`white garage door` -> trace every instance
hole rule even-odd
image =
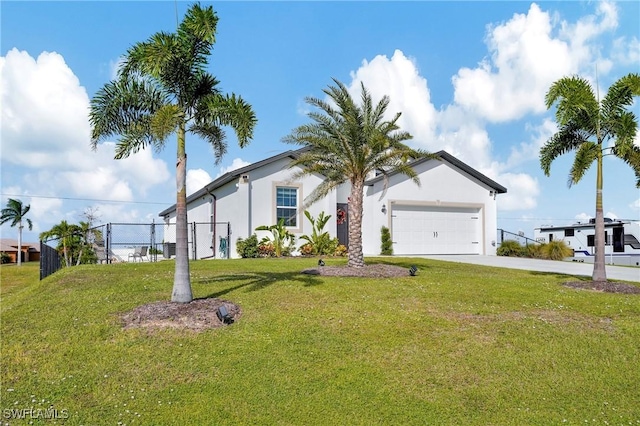
[[[428,254],[481,254],[481,224],[479,208],[434,207],[427,206],[394,205],[392,212],[392,234],[394,254],[399,255]]]

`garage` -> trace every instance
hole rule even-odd
[[[443,254],[482,254],[482,230],[481,209],[477,207],[451,207],[395,204],[392,208],[391,215],[391,232],[393,243],[394,255]]]

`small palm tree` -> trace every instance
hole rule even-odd
[[[89,118],[92,129],[92,145],[94,149],[100,140],[117,135],[121,137],[117,145],[115,158],[120,159],[147,147],[154,147],[157,151],[163,148],[169,136],[177,134],[176,259],[172,301],[186,303],[193,300],[190,278],[188,248],[188,231],[186,197],[186,160],[185,135],[189,132],[202,138],[213,147],[217,164],[222,158],[227,150],[223,126],[231,126],[234,130],[241,148],[247,145],[252,138],[256,120],[252,107],[236,94],[224,95],[217,86],[219,82],[206,71],[207,61],[215,42],[216,27],[218,19],[211,6],[205,7],[195,4],[189,8],[176,33],[157,33],[145,42],[137,43],[127,52],[117,80],[107,83],[91,101]]]
[[[385,120],[385,114],[390,100],[386,95],[374,106],[371,96],[362,83],[360,105],[353,99],[345,86],[337,80],[333,79],[336,86],[330,86],[322,91],[330,98],[331,102],[311,97],[304,99],[308,104],[319,109],[320,113],[312,111],[308,115],[313,122],[294,129],[291,134],[283,138],[283,142],[301,145],[310,148],[301,153],[298,158],[290,163],[290,167],[302,166],[301,171],[294,173],[293,180],[306,175],[321,174],[326,178],[307,198],[306,203],[310,204],[323,198],[330,192],[347,181],[350,185],[350,200],[348,204],[349,224],[348,267],[364,267],[362,247],[362,223],[364,182],[375,172],[398,171],[408,176],[419,186],[420,180],[416,173],[408,164],[410,160],[422,157],[436,158],[431,154],[410,148],[402,142],[413,138],[407,131],[400,131],[397,122],[402,113],[398,113],[390,120]]]
[[[568,182],[569,187],[579,182],[593,163],[596,162],[595,256],[592,280],[597,281],[606,281],[603,200],[603,156],[608,155],[615,155],[633,168],[636,178],[636,186],[640,188],[640,147],[634,144],[638,126],[637,116],[626,108],[633,104],[635,97],[640,96],[640,75],[631,73],[617,80],[609,89],[606,95],[601,101],[587,80],[577,76],[565,77],[553,83],[546,95],[545,101],[548,109],[557,104],[556,111],[556,120],[560,129],[546,143],[540,150],[540,163],[545,175],[549,176],[551,164],[558,156],[576,150],[574,162],[569,173]]]
[[[66,267],[73,266],[73,252],[72,248],[74,245],[74,240],[79,233],[79,226],[74,224],[69,224],[66,220],[62,220],[59,224],[55,225],[48,231],[42,232],[40,235],[40,240],[43,241],[54,239],[58,239],[58,251],[62,253]]]
[[[5,208],[1,210],[0,221],[0,225],[10,221],[12,227],[18,226],[18,244],[17,265],[21,267],[22,243],[22,238],[23,220],[27,223],[28,229],[32,230],[33,225],[30,219],[25,217],[30,209],[30,205],[24,206],[21,200],[9,198]]]

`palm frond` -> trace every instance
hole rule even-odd
[[[561,127],[559,131],[552,136],[543,146],[540,151],[540,161],[541,167],[545,175],[549,177],[550,173],[551,163],[560,156],[571,151],[578,149],[581,144],[587,142],[587,135],[579,128],[572,125]]]
[[[601,148],[597,143],[591,142],[582,143],[577,150],[573,164],[570,170],[568,180],[567,182],[569,187],[579,182],[589,169],[593,162],[597,160],[598,156],[601,155]]]
[[[92,99],[90,103],[89,120],[92,129],[91,140],[91,145],[94,150],[98,142],[112,136],[128,134],[130,138],[135,135],[139,135],[149,130],[151,117],[162,107],[168,103],[166,95],[150,82],[142,80],[118,80],[106,84]],[[151,137],[148,142],[153,143],[155,138]]]

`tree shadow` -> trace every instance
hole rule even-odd
[[[270,286],[275,283],[285,281],[291,281],[300,283],[305,286],[313,286],[323,284],[324,281],[317,276],[301,273],[303,272],[251,272],[251,273],[219,275],[214,277],[198,279],[194,280],[195,283],[207,285],[218,285],[230,282],[244,281],[234,286],[223,289],[205,296],[204,298],[217,298],[237,290],[244,288],[249,292],[258,291]]]

